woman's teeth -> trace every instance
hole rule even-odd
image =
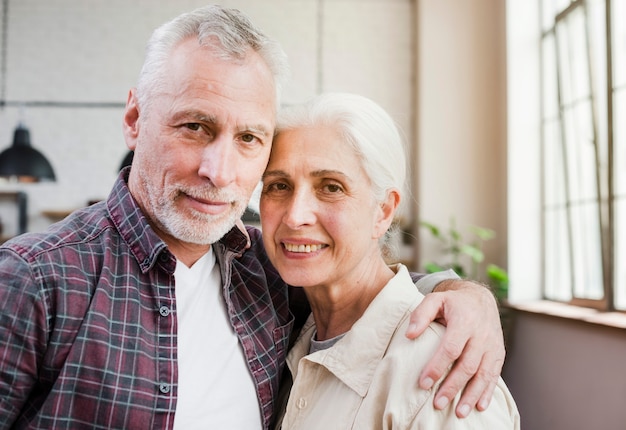
[[[302,253],[306,253],[315,252],[319,250],[325,246],[321,244],[310,244],[312,245],[306,244],[308,245],[301,244],[299,245],[295,244],[291,244],[285,243],[284,245],[286,250],[290,252]]]

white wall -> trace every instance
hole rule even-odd
[[[455,217],[460,231],[467,231],[469,224],[494,229],[498,235],[496,239],[486,243],[486,260],[507,267],[506,234],[506,91],[504,2],[496,0],[422,0],[417,2],[418,76],[417,94],[418,104],[417,139],[419,144],[416,171],[418,184],[417,207],[420,219],[447,227],[451,217]],[[433,255],[438,246],[429,236],[421,236],[421,253],[423,257]]]

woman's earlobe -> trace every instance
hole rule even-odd
[[[395,218],[396,211],[400,202],[400,194],[395,188],[387,191],[386,199],[380,203],[379,206],[377,225],[376,233],[381,237],[390,228]]]

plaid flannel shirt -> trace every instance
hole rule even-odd
[[[20,429],[172,429],[177,400],[177,332],[174,276],[175,258],[154,232],[131,196],[126,185],[127,170],[120,174],[107,201],[80,210],[43,232],[19,236],[0,247],[0,427]],[[234,229],[213,246],[225,281],[224,292],[231,323],[242,344],[256,387],[265,429],[269,426],[293,321],[290,313],[286,287],[267,259],[258,230],[249,230],[253,246],[244,252],[246,239],[242,233]]]

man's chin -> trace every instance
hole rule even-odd
[[[209,245],[218,241],[234,227],[236,221],[240,218],[234,212],[225,217],[217,218],[212,216],[211,219],[203,220],[194,219],[192,220],[186,220],[170,228],[170,234],[180,241],[201,245]]]

